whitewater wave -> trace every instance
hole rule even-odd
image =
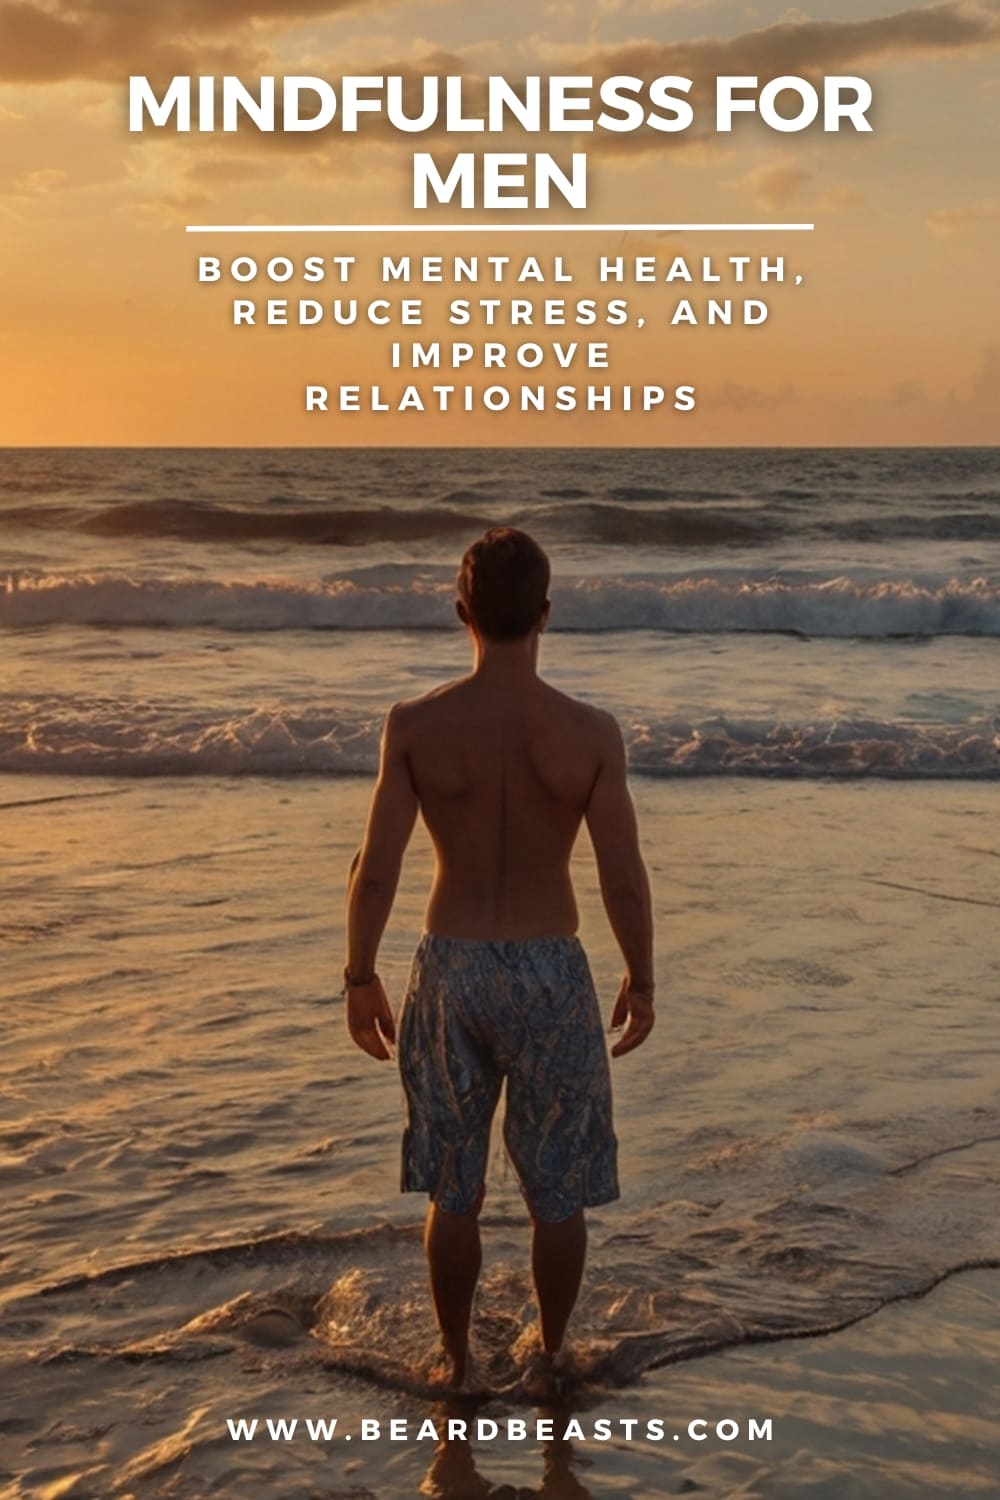
[[[18,1310],[35,1312],[40,1302],[73,1306],[78,1322],[103,1302],[104,1289],[119,1289],[119,1300],[150,1284],[200,1282],[223,1293],[214,1305],[180,1325],[137,1336],[63,1343],[41,1355],[44,1367],[93,1360],[183,1366],[253,1351],[291,1369],[308,1362],[379,1388],[431,1399],[449,1395],[429,1324],[419,1225],[398,1225],[347,1233],[293,1232],[136,1262],[43,1288],[36,1298],[23,1298]],[[683,1292],[595,1263],[577,1315],[566,1385],[580,1401],[596,1390],[626,1386],[652,1369],[694,1360],[736,1346],[831,1334],[864,1320],[894,1302],[921,1297],[954,1274],[1000,1266],[995,1255],[968,1255],[941,1266],[883,1266],[863,1286],[826,1246],[811,1257],[797,1244],[777,1256],[765,1233],[753,1256],[761,1285],[755,1300],[711,1285],[707,1255],[725,1253],[734,1230],[701,1228],[687,1248],[675,1247],[664,1258]],[[481,1396],[532,1405],[537,1399],[525,1374],[538,1339],[528,1276],[507,1266],[483,1276],[470,1335]],[[736,1256],[726,1258],[730,1272],[746,1272]]]
[[[574,1324],[575,1372],[581,1386],[625,1385],[646,1371],[737,1345],[828,1333],[867,1317],[895,1300],[921,1296],[952,1274],[998,1264],[991,1164],[997,1135],[995,1111],[972,1107],[944,1119],[823,1125],[797,1120],[772,1137],[739,1136],[726,1129],[703,1127],[688,1142],[701,1149],[674,1162],[671,1197],[595,1236]],[[418,1223],[383,1223],[352,1231],[290,1230],[208,1245],[180,1247],[42,1286],[9,1305],[43,1366],[89,1360],[178,1364],[268,1350],[281,1362],[302,1357],[378,1386],[436,1395],[426,1370],[435,1346]],[[481,1282],[471,1340],[489,1393],[511,1400],[532,1399],[521,1383],[535,1318],[529,1274],[522,1255],[524,1223],[489,1210],[483,1219],[493,1254]],[[957,1182],[948,1164],[961,1152],[968,1172]]]
[[[115,775],[127,777],[193,775],[233,776],[372,775],[377,767],[380,718],[344,705],[258,706],[251,709],[199,709],[189,703],[169,705],[96,698],[49,697],[32,701],[13,696],[0,698],[0,772]],[[678,717],[622,719],[633,774],[652,776],[752,775],[782,777],[1000,779],[1000,734],[996,723],[983,718],[957,724],[907,723],[848,717],[811,723],[743,719],[720,714],[694,721]]]
[[[920,582],[909,579],[859,580],[844,576],[797,581],[701,576],[666,578],[569,578],[553,590],[553,630],[594,632],[631,631],[791,633],[809,637],[1000,636],[1000,585],[984,577]],[[376,584],[344,576],[309,585],[269,578],[241,581],[183,578],[136,578],[120,573],[11,573],[0,591],[0,625],[17,628],[66,624],[221,629],[235,631],[322,630],[430,630],[455,628],[452,584],[430,580],[417,569],[400,569],[398,582]]]

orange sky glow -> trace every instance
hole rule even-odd
[[[0,0],[0,263],[5,291],[0,347],[5,387],[0,444],[990,444],[1000,441],[1000,292],[994,267],[1000,208],[995,176],[1000,140],[1000,6],[993,0],[959,0],[892,11],[858,0],[817,10],[769,3],[517,0],[503,7],[327,0],[165,0],[136,10],[115,0]],[[128,133],[128,76],[137,71],[159,80],[178,74],[416,75],[634,74],[637,78],[857,74],[873,85],[872,134],[777,133],[745,120],[728,136],[703,127],[678,135],[566,135],[529,142],[566,162],[576,150],[588,153],[588,208],[530,213],[538,232],[353,236],[186,235],[187,223],[403,223],[488,217],[486,213],[413,209],[412,154],[423,148],[445,162],[470,139],[398,137],[383,128],[304,135]],[[486,385],[492,382],[695,385],[694,413],[472,413],[306,414],[304,385],[350,382],[395,393],[409,381]],[[422,327],[232,327],[232,297],[424,297]],[[451,297],[628,298],[642,329],[449,327],[444,310]],[[547,268],[562,255],[573,284],[379,287],[382,254],[536,257]],[[600,256],[652,256],[658,264],[742,255],[785,257],[790,281],[777,288],[600,285]],[[198,285],[198,256],[356,256],[351,286]],[[389,349],[395,339],[540,342],[547,353],[541,370],[485,374],[478,359],[459,370],[392,370]],[[813,221],[814,233],[557,234],[544,226],[570,217],[597,223]],[[708,295],[765,297],[770,315],[760,328],[669,326],[669,312],[683,295],[702,308]],[[551,345],[608,341],[610,369],[555,368]]]

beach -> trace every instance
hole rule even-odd
[[[591,1496],[868,1500],[993,1495],[1000,1428],[991,1391],[998,1341],[1000,1116],[995,1077],[1000,962],[996,945],[1000,491],[990,450],[768,450],[567,452],[238,450],[8,450],[0,455],[6,586],[0,588],[0,817],[5,846],[0,924],[6,1026],[0,1064],[2,1500],[204,1497]],[[622,726],[657,920],[658,1025],[647,1045],[613,1065],[623,1198],[591,1213],[588,1270],[572,1330],[577,1374],[559,1413],[538,1412],[521,1383],[532,1317],[526,1214],[497,1129],[483,1217],[485,1262],[472,1333],[486,1396],[455,1419],[498,1425],[443,1446],[420,1426],[455,1415],[426,1373],[436,1344],[419,1238],[424,1199],[398,1192],[403,1095],[394,1063],[377,1064],[349,1043],[341,997],[344,883],[362,831],[386,709],[468,668],[468,645],[452,611],[454,563],[479,530],[508,519],[538,535],[554,561],[553,616],[540,667],[556,686],[612,709]],[[421,929],[432,854],[418,825],[378,964],[397,1006]],[[585,835],[573,857],[583,936],[607,1018],[621,973]]]
[[[342,939],[341,887],[371,787],[367,780],[115,781],[4,777],[3,818],[19,832],[4,918],[10,1043],[4,1052],[5,1388],[16,1393],[7,1495],[43,1495],[358,1494],[415,1494],[434,1455],[428,1442],[232,1442],[228,1417],[331,1417],[359,1433],[361,1418],[419,1420],[439,1405],[420,1372],[435,1344],[418,1238],[423,1200],[397,1194],[402,1098],[397,1074],[351,1048],[336,990]],[[996,1196],[1000,1135],[992,1058],[998,971],[986,874],[999,852],[989,836],[990,787],[767,783],[700,779],[635,787],[660,922],[660,1022],[646,1049],[614,1064],[623,1200],[592,1213],[590,1265],[573,1330],[588,1377],[579,1390],[579,1421],[664,1418],[668,1435],[697,1418],[741,1423],[739,1439],[585,1442],[549,1454],[550,1494],[673,1494],[690,1479],[707,1495],[928,1495],[989,1493],[998,1426],[986,1374],[996,1353]],[[528,1416],[510,1349],[531,1315],[524,1208],[497,1142],[484,1215],[485,1267],[474,1332],[500,1394],[475,1414]],[[381,966],[397,1003],[419,927],[430,852],[421,838],[412,849]],[[619,971],[584,848],[577,859],[583,933],[608,1011]],[[467,1456],[491,1485],[540,1486],[545,1444],[481,1442]],[[461,1451],[442,1461],[441,1494],[467,1494]],[[746,1440],[749,1418],[774,1422],[771,1442]]]

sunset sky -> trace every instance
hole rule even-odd
[[[567,443],[995,443],[1000,441],[1000,185],[1000,3],[984,0],[889,10],[867,0],[818,7],[688,0],[510,0],[502,6],[321,0],[0,0],[0,247],[4,292],[0,337],[5,394],[0,416],[2,444]],[[412,152],[432,148],[443,160],[472,143],[460,138],[391,137],[382,129],[301,137],[127,132],[127,76],[234,73],[252,82],[262,74],[399,74],[526,75],[530,73],[681,75],[712,85],[717,74],[861,74],[874,86],[873,135],[779,134],[744,123],[728,137],[702,127],[677,135],[569,136],[487,147],[590,153],[590,218],[596,222],[814,220],[814,234],[623,236],[497,236],[380,238],[187,236],[188,222],[410,222]],[[592,268],[600,254],[783,255],[804,284],[771,293],[771,317],[761,330],[650,327],[612,335],[612,371],[547,377],[557,382],[695,384],[699,410],[689,417],[304,416],[305,382],[405,384],[406,375],[388,370],[386,331],[232,329],[227,292],[195,283],[198,254],[355,254],[374,265],[380,252],[564,256],[578,277],[575,287],[535,289],[534,295],[594,295]],[[426,297],[527,294],[485,285]],[[327,300],[348,291],[329,284],[286,291]],[[541,330],[540,339],[603,337],[585,330]],[[645,294],[652,320],[676,293]],[[436,315],[418,337],[446,335]],[[238,295],[285,295],[262,284]],[[378,289],[362,274],[358,291]]]

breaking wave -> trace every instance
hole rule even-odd
[[[492,483],[437,485],[415,472],[402,481],[410,504],[349,489],[314,497],[295,484],[269,492],[256,474],[246,494],[223,500],[208,494],[162,494],[146,498],[140,489],[119,500],[98,492],[78,498],[19,481],[10,489],[14,503],[1,504],[5,527],[28,531],[125,539],[182,541],[191,545],[265,545],[343,548],[469,540],[493,524],[514,524],[538,533],[545,542],[610,546],[616,549],[761,547],[794,539],[894,545],[902,541],[992,542],[1000,538],[1000,522],[995,493],[971,490],[949,495],[915,493],[904,507],[892,508],[847,486],[836,494],[839,505],[822,503],[833,498],[820,483],[721,487],[643,483],[523,485],[500,495]],[[272,478],[294,480],[292,471],[275,470]]]
[[[218,776],[371,775],[377,767],[380,718],[339,705],[259,706],[249,709],[206,708],[93,697],[48,697],[32,701],[0,696],[0,771],[137,776],[213,775]],[[808,723],[743,719],[721,714],[693,722],[682,717],[622,718],[633,774],[655,776],[747,775],[781,777],[994,779],[1000,777],[1000,735],[996,722],[982,718],[960,723],[906,723],[849,717]]]
[[[10,526],[122,538],[172,538],[194,543],[281,543],[349,548],[380,543],[399,544],[460,537],[471,539],[498,521],[496,516],[467,506],[484,504],[488,497],[470,490],[456,490],[427,506],[303,504],[301,497],[277,494],[252,507],[170,496],[80,507],[57,504],[6,507],[3,518]],[[626,497],[641,507],[586,500],[586,491],[570,489],[561,503],[516,507],[508,522],[541,529],[551,536],[618,546],[654,545],[683,547],[765,543],[781,533],[781,520],[722,503],[715,510],[698,503],[642,504],[651,498],[645,491],[625,490]]]
[[[553,629],[574,631],[781,632],[811,637],[1000,636],[1000,585],[984,577],[920,582],[909,579],[856,580],[846,576],[814,578],[803,582],[694,576],[679,578],[576,578],[553,589]],[[0,626],[36,627],[62,624],[222,629],[236,631],[325,630],[429,630],[454,628],[451,583],[431,580],[425,570],[400,567],[397,581],[379,584],[347,577],[307,585],[279,579],[231,581],[196,578],[136,578],[120,573],[14,573],[0,590]]]

